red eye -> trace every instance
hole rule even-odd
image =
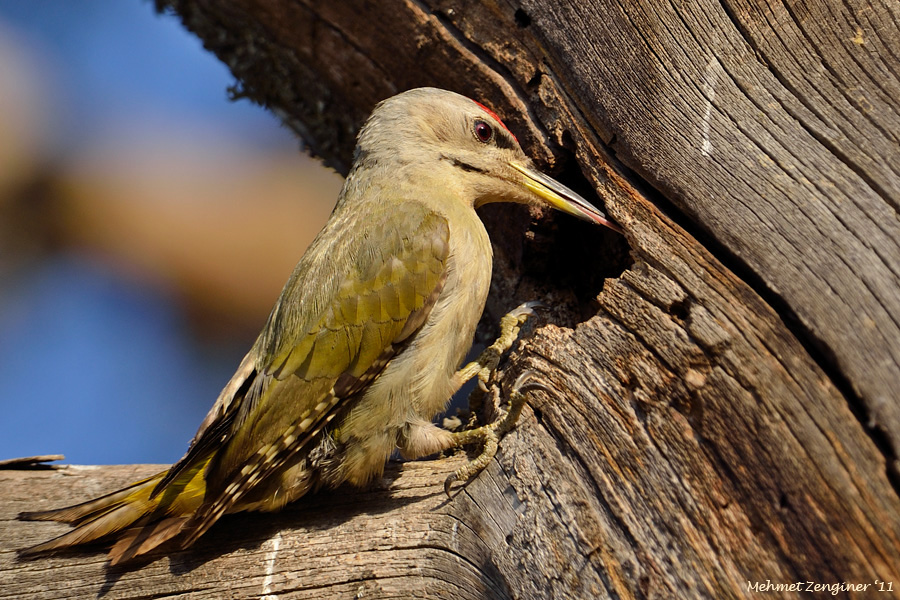
[[[493,130],[491,126],[483,121],[479,120],[475,122],[474,129],[475,134],[478,140],[484,143],[488,142],[492,139],[493,135]]]

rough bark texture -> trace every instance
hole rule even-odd
[[[39,497],[54,505],[110,489],[147,472],[147,468],[0,472],[0,581],[7,597],[66,598],[73,589],[110,598],[159,597],[192,591],[199,597],[648,598],[754,598],[753,582],[866,585],[865,591],[838,589],[839,596],[866,597],[900,584],[900,409],[895,388],[900,378],[900,101],[900,11],[893,2],[728,0],[723,2],[477,1],[162,0],[232,69],[242,94],[268,106],[338,170],[347,168],[355,130],[376,101],[405,89],[429,84],[459,91],[493,106],[540,164],[598,200],[627,231],[625,239],[558,218],[531,223],[522,210],[485,211],[498,250],[491,314],[495,315],[525,299],[539,298],[555,307],[507,366],[507,381],[526,368],[534,369],[552,392],[534,392],[519,427],[504,439],[496,462],[452,501],[442,499],[439,484],[459,459],[396,466],[387,488],[310,498],[283,515],[230,517],[193,549],[130,571],[104,571],[99,554],[75,554],[27,563],[16,562],[10,549],[46,538],[54,526],[9,521]]]

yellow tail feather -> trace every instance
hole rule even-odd
[[[204,468],[208,462],[209,456],[183,472],[154,496],[153,491],[166,475],[167,471],[134,483],[120,490],[80,504],[53,510],[19,513],[20,520],[58,521],[73,524],[74,529],[56,538],[21,551],[21,555],[31,555],[93,542],[114,534],[120,533],[109,554],[112,565],[123,562],[144,554],[180,533],[203,502],[205,494]]]
[[[165,473],[161,473],[153,477],[134,483],[127,487],[99,498],[76,505],[55,510],[20,513],[19,520],[49,520],[69,523],[74,525],[75,529],[60,536],[22,551],[26,555],[39,553],[91,542],[110,534],[127,528],[155,509],[159,500],[149,501],[150,492]]]

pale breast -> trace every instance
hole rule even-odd
[[[339,426],[342,439],[355,441],[344,449],[341,467],[341,477],[357,485],[363,484],[383,469],[384,461],[397,446],[400,434],[411,425],[415,428],[429,422],[444,409],[455,390],[453,377],[471,345],[476,327],[484,306],[491,280],[492,252],[489,239],[483,225],[472,208],[447,218],[450,225],[450,245],[447,280],[426,322],[399,354],[395,356],[365,392]]]
[[[453,376],[471,346],[476,326],[483,310],[491,279],[492,253],[489,239],[482,223],[472,208],[450,216],[450,248],[446,283],[426,322],[398,355],[394,357],[360,400],[347,424],[369,428],[398,429],[414,418],[430,420],[445,407],[453,392]]]
[[[471,347],[476,327],[483,311],[490,285],[492,266],[492,251],[489,239],[483,225],[473,210],[469,210],[471,220],[463,226],[451,227],[450,259],[447,282],[425,326],[416,339],[417,350],[414,361],[418,370],[411,389],[413,410],[419,416],[428,420],[444,409],[451,395],[456,391],[453,387],[453,376]]]

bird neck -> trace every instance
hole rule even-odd
[[[467,195],[465,189],[451,165],[439,161],[432,165],[393,160],[389,161],[365,161],[357,164],[346,179],[336,209],[345,203],[356,205],[360,202],[379,202],[386,206],[403,201],[418,201],[452,222],[464,215],[467,222],[474,214],[473,198]]]

